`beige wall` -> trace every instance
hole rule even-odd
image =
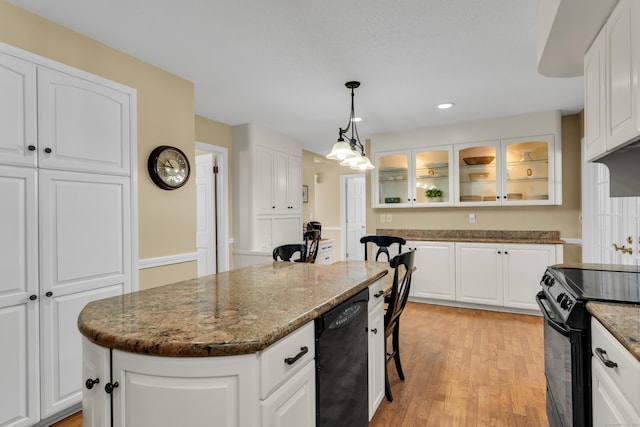
[[[228,153],[226,177],[228,184],[228,213],[230,237],[233,237],[231,231],[233,228],[233,216],[231,199],[233,186],[232,179],[232,130],[231,126],[200,116],[195,116],[195,135],[196,141],[205,143],[221,147],[227,148]],[[228,248],[230,268],[233,268],[232,245],[230,243]]]
[[[139,258],[144,259],[177,254],[195,252],[195,180],[191,178],[184,188],[172,191],[161,190],[152,183],[146,171],[147,156],[156,146],[165,144],[179,147],[188,155],[190,163],[194,165],[194,89],[192,83],[109,47],[96,41],[39,17],[4,1],[0,1],[0,41],[45,57],[126,85],[137,90],[138,171],[139,221]],[[196,275],[196,262],[192,262],[163,268],[164,275],[154,275],[152,270],[140,275],[140,288],[143,289],[179,279],[187,279]]]
[[[550,230],[558,230],[564,238],[581,238],[581,180],[580,157],[580,138],[583,133],[581,115],[562,116],[563,190],[563,204],[558,206],[486,207],[452,208],[437,208],[371,209],[371,174],[367,172],[367,233],[373,233],[380,228],[443,229]],[[308,221],[311,214],[325,226],[340,227],[340,200],[339,185],[340,175],[351,173],[350,169],[340,166],[334,161],[327,161],[321,156],[305,151],[303,166],[303,184],[309,185],[310,203],[304,206],[304,221]],[[565,245],[565,262],[579,262],[581,258],[581,247],[574,245]],[[323,228],[323,236],[336,238],[336,248],[334,256],[339,257],[339,230],[325,233]],[[393,218],[392,223],[379,223],[380,213],[391,213]],[[470,224],[468,220],[469,213],[476,213],[476,224]],[[319,184],[313,185],[313,173],[319,174]],[[322,160],[318,163],[314,163],[313,158]],[[313,205],[311,200],[313,194]]]

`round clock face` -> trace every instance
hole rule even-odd
[[[153,150],[148,159],[148,170],[153,182],[161,188],[168,190],[176,189],[184,185],[188,180],[190,173],[190,166],[187,157],[182,151],[177,148],[169,146],[159,146]]]

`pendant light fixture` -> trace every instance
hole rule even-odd
[[[346,88],[351,89],[351,108],[349,121],[345,129],[339,128],[339,136],[337,141],[333,146],[331,151],[325,158],[339,161],[341,165],[351,167],[352,169],[363,170],[375,169],[369,159],[365,154],[364,147],[359,138],[356,125],[356,119],[354,109],[354,89],[360,87],[360,82],[354,81],[345,83]],[[346,134],[351,130],[350,137]]]

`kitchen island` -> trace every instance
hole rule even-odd
[[[219,425],[258,426],[267,420],[284,419],[279,412],[288,405],[300,409],[309,408],[313,388],[313,320],[367,287],[375,288],[377,296],[387,269],[384,264],[369,262],[341,262],[330,265],[273,262],[257,265],[89,303],[80,313],[78,327],[83,336],[83,379],[86,383],[83,399],[83,415],[86,425],[103,426],[112,425]]]

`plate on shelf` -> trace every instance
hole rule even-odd
[[[496,196],[484,196],[483,199],[483,201],[493,201],[497,200]]]
[[[548,200],[549,198],[548,194],[543,194],[541,195],[533,195],[526,197],[530,200]]]
[[[469,173],[468,175],[471,181],[479,181],[486,180],[486,179],[489,175],[489,173],[487,172],[477,172],[473,173]]]
[[[522,200],[523,198],[523,194],[521,193],[508,193],[507,196],[507,200]]]

